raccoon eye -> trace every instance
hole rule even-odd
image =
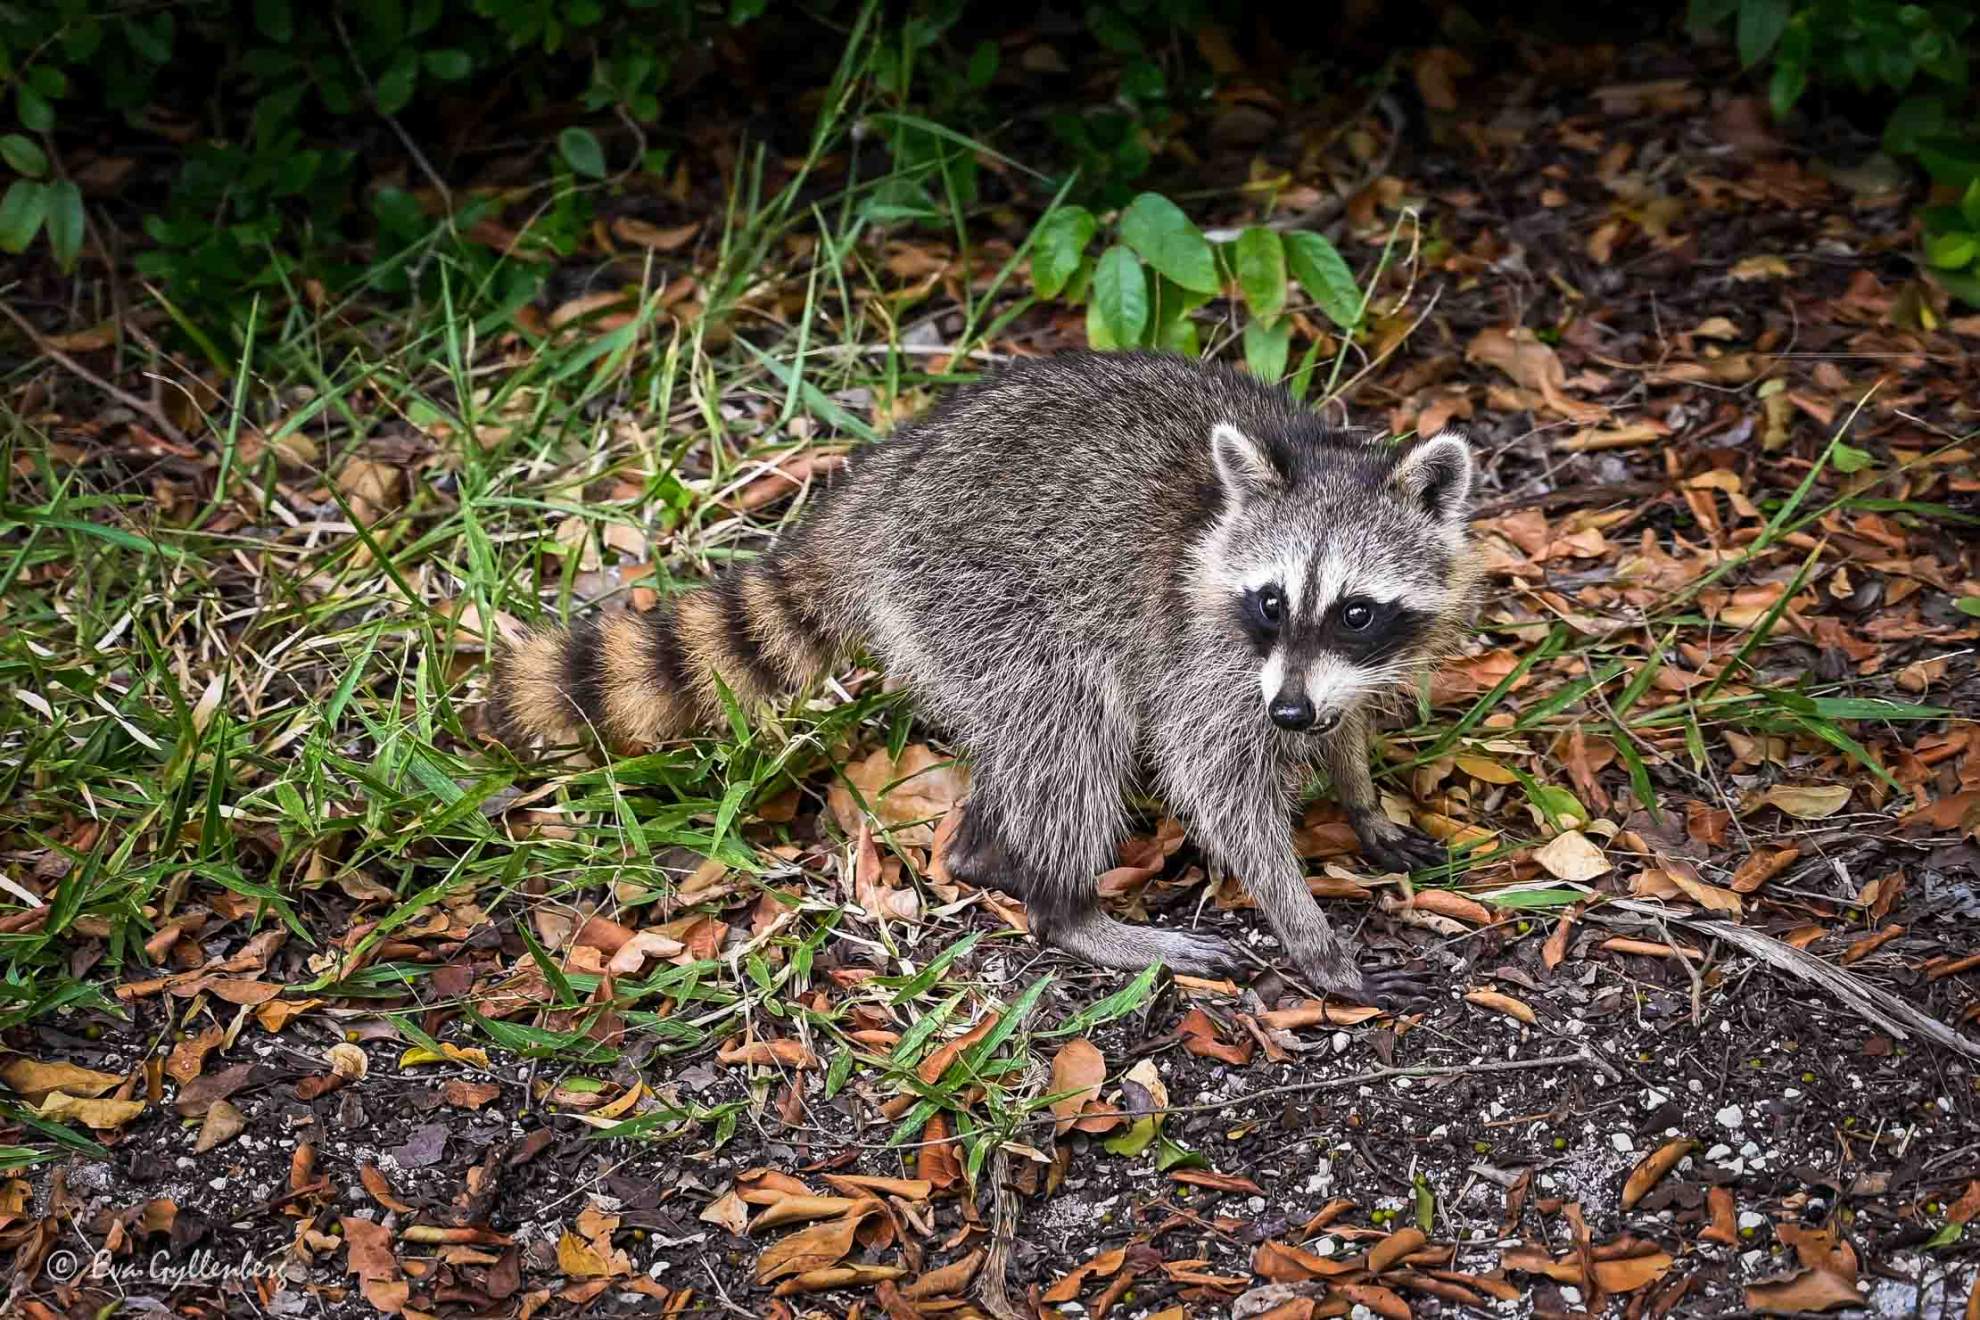
[[[1341,621],[1347,629],[1358,632],[1367,629],[1374,621],[1374,610],[1369,603],[1359,600],[1347,602],[1342,606],[1340,614]]]
[[[1280,589],[1275,585],[1268,585],[1257,592],[1253,597],[1254,609],[1260,621],[1269,628],[1277,628],[1282,623],[1284,610],[1284,600]]]

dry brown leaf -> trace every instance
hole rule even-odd
[[[1431,913],[1450,918],[1475,926],[1491,925],[1494,917],[1488,908],[1475,900],[1451,890],[1441,889],[1423,889],[1417,891],[1400,905],[1403,909]]]
[[[277,998],[256,1006],[254,1010],[254,1017],[264,1030],[272,1034],[281,1032],[289,1022],[311,1009],[322,1005],[324,1001],[320,999],[289,1000]]]
[[[1663,858],[1662,874],[1687,897],[1709,911],[1728,913],[1738,917],[1743,907],[1740,897],[1732,891],[1714,886],[1699,879],[1689,865],[1677,859]]]
[[[931,1183],[921,1179],[860,1175],[824,1174],[824,1180],[843,1194],[855,1198],[877,1194],[884,1196],[896,1196],[909,1201],[926,1201],[934,1191]]]
[[[1378,1284],[1363,1282],[1344,1282],[1334,1286],[1340,1296],[1354,1306],[1364,1308],[1385,1320],[1412,1320],[1413,1312],[1409,1305],[1399,1294]]]
[[[1098,1098],[1106,1073],[1104,1055],[1086,1038],[1074,1038],[1061,1047],[1054,1057],[1049,1088],[1053,1094],[1069,1093],[1052,1102],[1050,1108],[1056,1119],[1055,1134],[1061,1135],[1070,1130],[1088,1102]]]
[[[853,898],[858,907],[869,916],[879,920],[917,921],[921,914],[920,896],[915,889],[888,884],[887,865],[881,857],[868,820],[862,818],[858,838],[854,847],[854,869]]]
[[[699,221],[679,226],[663,228],[632,217],[620,217],[612,222],[611,235],[620,242],[665,253],[676,251],[691,241],[701,228]]]
[[[448,1106],[478,1111],[501,1095],[500,1085],[492,1082],[477,1082],[460,1078],[446,1080],[442,1088],[442,1099]]]
[[[144,1100],[102,1099],[79,1098],[58,1090],[46,1096],[34,1109],[37,1116],[50,1121],[75,1120],[96,1131],[110,1131],[122,1127],[144,1111]]]
[[[1571,907],[1559,917],[1542,950],[1543,963],[1549,971],[1556,969],[1566,956],[1568,942],[1575,923],[1576,909]]]
[[[750,1226],[750,1233],[784,1224],[828,1218],[840,1215],[853,1208],[861,1198],[837,1196],[804,1195],[788,1197],[773,1204],[763,1211]]]
[[[1169,1176],[1172,1181],[1224,1192],[1251,1195],[1263,1195],[1265,1191],[1252,1180],[1242,1176],[1197,1169],[1178,1169],[1170,1172]]]
[[[1374,1006],[1337,1004],[1331,1001],[1305,1000],[1292,1008],[1269,1010],[1259,1013],[1257,1019],[1261,1025],[1274,1029],[1287,1030],[1316,1025],[1353,1026],[1383,1015],[1387,1011]]]
[[[904,1290],[909,1299],[917,1299],[961,1295],[983,1263],[986,1252],[979,1248],[946,1265],[923,1274],[907,1285]]]
[[[1792,269],[1784,258],[1775,254],[1757,254],[1739,259],[1728,271],[1731,280],[1742,282],[1787,278],[1792,274]]]
[[[1404,1228],[1390,1234],[1371,1248],[1367,1254],[1366,1268],[1373,1273],[1381,1273],[1423,1246],[1428,1239],[1421,1229],[1412,1226]]]
[[[1519,777],[1511,770],[1495,761],[1475,755],[1459,755],[1454,758],[1456,768],[1484,782],[1500,785],[1511,785],[1519,782]]]
[[[1185,1051],[1200,1057],[1213,1058],[1234,1066],[1242,1066],[1249,1063],[1255,1048],[1254,1042],[1247,1036],[1235,1042],[1222,1040],[1218,1025],[1201,1008],[1192,1008],[1180,1024],[1178,1031]]]
[[[1613,869],[1601,850],[1579,830],[1566,830],[1533,853],[1533,860],[1557,878],[1574,883],[1586,883]]]
[[[756,1279],[759,1284],[834,1266],[853,1249],[857,1231],[866,1218],[883,1210],[877,1199],[857,1202],[843,1217],[815,1224],[786,1236],[763,1251],[758,1259]]]
[[[844,782],[834,782],[828,794],[828,805],[847,835],[856,837],[862,820],[861,799],[896,845],[926,847],[933,845],[935,827],[965,794],[968,774],[952,760],[919,743],[906,746],[897,762],[882,748],[844,768]],[[848,783],[859,791],[856,799]]]
[[[955,1186],[962,1180],[963,1170],[957,1144],[951,1137],[946,1116],[938,1112],[930,1118],[921,1135],[922,1145],[918,1151],[916,1173],[918,1178],[929,1183],[934,1189],[945,1189]]]
[[[391,1232],[380,1223],[361,1216],[345,1215],[340,1219],[340,1229],[347,1248],[347,1270],[364,1281],[397,1279],[401,1273],[400,1266],[393,1249]]]
[[[1959,1199],[1947,1208],[1945,1217],[1950,1223],[1965,1224],[1980,1212],[1980,1179],[1970,1180],[1966,1189]]]
[[[761,1040],[750,1042],[737,1042],[718,1051],[717,1059],[726,1065],[777,1066],[804,1069],[815,1067],[817,1061],[812,1052],[800,1041],[793,1038],[775,1040]]]
[[[1659,1251],[1636,1256],[1592,1261],[1590,1268],[1595,1282],[1603,1291],[1613,1294],[1623,1294],[1638,1290],[1662,1277],[1671,1267],[1673,1259],[1669,1254]]]
[[[93,1070],[66,1062],[46,1063],[23,1056],[16,1056],[0,1066],[0,1079],[31,1103],[36,1103],[51,1093],[59,1091],[73,1098],[93,1098],[120,1085],[125,1080],[123,1075]]]
[[[1736,1209],[1732,1191],[1725,1187],[1712,1187],[1707,1189],[1708,1227],[1700,1232],[1701,1239],[1716,1242],[1729,1247],[1738,1246]]]
[[[1466,993],[1464,997],[1467,1002],[1507,1015],[1528,1024],[1537,1024],[1537,1016],[1533,1008],[1517,998],[1493,990],[1474,990]]]
[[[1606,409],[1570,398],[1566,393],[1566,373],[1554,349],[1539,339],[1530,328],[1519,327],[1509,330],[1490,326],[1476,335],[1466,349],[1466,361],[1484,363],[1502,372],[1522,387],[1536,392],[1547,406],[1560,415],[1579,421],[1592,421],[1606,415]]]
[[[194,1035],[188,1035],[175,1044],[164,1065],[165,1073],[181,1084],[187,1083],[201,1074],[206,1056],[221,1045],[225,1038],[225,1031],[217,1025],[210,1025]]]
[[[214,1102],[208,1109],[195,1142],[194,1154],[202,1154],[234,1138],[247,1127],[245,1115],[228,1101],[220,1100]]]
[[[631,1264],[625,1253],[610,1246],[609,1240],[592,1241],[566,1229],[560,1236],[557,1247],[557,1262],[562,1272],[574,1278],[610,1279],[631,1273]]]
[[[1755,801],[1754,807],[1772,805],[1789,815],[1799,819],[1822,819],[1837,814],[1847,803],[1853,790],[1847,785],[1797,785],[1784,783],[1771,786]]]
[[[1540,1274],[1557,1282],[1579,1285],[1585,1284],[1582,1269],[1578,1262],[1571,1260],[1557,1260],[1543,1248],[1536,1246],[1523,1246],[1506,1251],[1501,1258],[1501,1268],[1511,1271]]]
[[[907,1271],[899,1266],[860,1263],[805,1271],[779,1284],[773,1291],[773,1296],[779,1297],[887,1282],[902,1277]]]
[[[1696,1142],[1686,1139],[1677,1139],[1665,1143],[1640,1161],[1628,1176],[1622,1194],[1621,1206],[1625,1210],[1633,1209],[1651,1189],[1674,1169],[1681,1160],[1695,1147]]]
[[[1746,894],[1753,892],[1784,870],[1800,856],[1800,848],[1791,845],[1785,847],[1756,849],[1735,871],[1729,882],[1729,886],[1735,893]]]
[[[1115,1248],[1099,1254],[1055,1281],[1043,1294],[1042,1299],[1047,1302],[1062,1303],[1075,1300],[1089,1280],[1110,1277],[1119,1272],[1126,1260],[1126,1248]]]
[[[1255,1249],[1252,1263],[1253,1273],[1272,1282],[1290,1283],[1335,1277],[1360,1271],[1361,1265],[1356,1261],[1318,1256],[1293,1245],[1275,1240],[1267,1240]]]
[[[369,1195],[384,1208],[400,1215],[411,1214],[416,1208],[396,1195],[382,1171],[374,1163],[366,1162],[360,1165],[359,1174],[361,1183]]]
[[[697,1218],[702,1221],[718,1225],[728,1230],[732,1235],[742,1236],[748,1221],[747,1203],[732,1189],[720,1195],[701,1211]]]
[[[1785,1278],[1748,1285],[1745,1289],[1746,1306],[1751,1310],[1762,1315],[1790,1315],[1809,1312],[1823,1312],[1846,1306],[1860,1306],[1864,1301],[1853,1284],[1827,1271],[1810,1269]]]
[[[916,1075],[925,1085],[935,1086],[962,1052],[985,1037],[995,1028],[1001,1017],[1001,1012],[988,1012],[966,1032],[945,1042],[922,1060],[916,1070]]]
[[[367,525],[396,510],[404,503],[406,488],[405,473],[398,468],[355,455],[346,461],[337,474],[335,483],[356,521]]]
[[[1603,940],[1597,947],[1603,951],[1661,958],[1702,958],[1702,951],[1695,947],[1617,936]]]

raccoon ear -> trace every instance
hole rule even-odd
[[[1458,521],[1466,517],[1473,474],[1473,463],[1469,445],[1460,433],[1447,430],[1415,445],[1401,456],[1390,476],[1390,482],[1410,501],[1416,503],[1441,520]]]
[[[1218,422],[1211,429],[1211,449],[1218,477],[1227,493],[1238,501],[1281,487],[1285,477],[1266,448],[1230,422]]]

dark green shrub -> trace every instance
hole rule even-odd
[[[766,0],[733,0],[720,8],[674,0],[380,0],[318,5],[288,0],[197,0],[162,8],[145,0],[57,0],[42,4],[0,6],[0,77],[19,130],[5,135],[0,154],[17,176],[0,199],[0,249],[18,253],[41,234],[66,268],[82,242],[82,201],[62,167],[63,156],[110,121],[122,139],[176,142],[178,161],[162,188],[142,177],[135,197],[151,247],[137,258],[142,271],[195,311],[225,309],[248,291],[315,279],[340,288],[364,271],[346,255],[351,239],[401,241],[433,227],[406,193],[387,187],[366,198],[360,151],[367,142],[387,142],[387,118],[423,127],[439,104],[470,105],[497,97],[520,109],[563,105],[652,125],[678,64],[711,34],[746,24],[762,12]],[[578,126],[564,131],[553,168],[569,180],[659,162],[607,158],[596,135]]]
[[[1930,207],[1923,214],[1924,262],[1950,293],[1980,305],[1980,124],[1974,116],[1972,66],[1980,40],[1971,0],[1933,4],[1896,3],[1892,0],[1690,0],[1689,23],[1694,32],[1706,33],[1730,24],[1742,66],[1753,68],[1771,60],[1769,95],[1776,115],[1786,115],[1814,84],[1885,96],[1892,102],[1881,136],[1890,154],[1916,158],[1938,184],[1961,200],[1958,205]]]

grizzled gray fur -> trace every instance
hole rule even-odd
[[[1403,449],[1331,431],[1282,392],[1227,368],[1165,355],[1080,353],[1016,364],[957,392],[891,438],[867,450],[768,555],[648,627],[637,651],[608,664],[613,641],[543,643],[535,679],[546,702],[576,708],[595,727],[668,731],[635,715],[636,677],[651,676],[653,708],[712,710],[679,694],[717,672],[735,690],[759,697],[801,681],[822,661],[864,645],[966,749],[974,783],[945,863],[957,878],[1021,896],[1041,940],[1096,964],[1137,970],[1155,960],[1194,974],[1229,969],[1231,950],[1208,933],[1121,923],[1100,911],[1094,877],[1112,865],[1126,826],[1124,793],[1137,783],[1162,798],[1209,857],[1247,884],[1295,968],[1316,987],[1372,999],[1411,989],[1402,973],[1365,973],[1308,892],[1291,835],[1298,790],[1323,764],[1368,858],[1387,869],[1441,862],[1442,848],[1381,813],[1368,768],[1367,700],[1404,682],[1455,637],[1476,575],[1465,529],[1473,463],[1462,438],[1445,433]],[[527,732],[554,733],[547,717],[512,719]]]

